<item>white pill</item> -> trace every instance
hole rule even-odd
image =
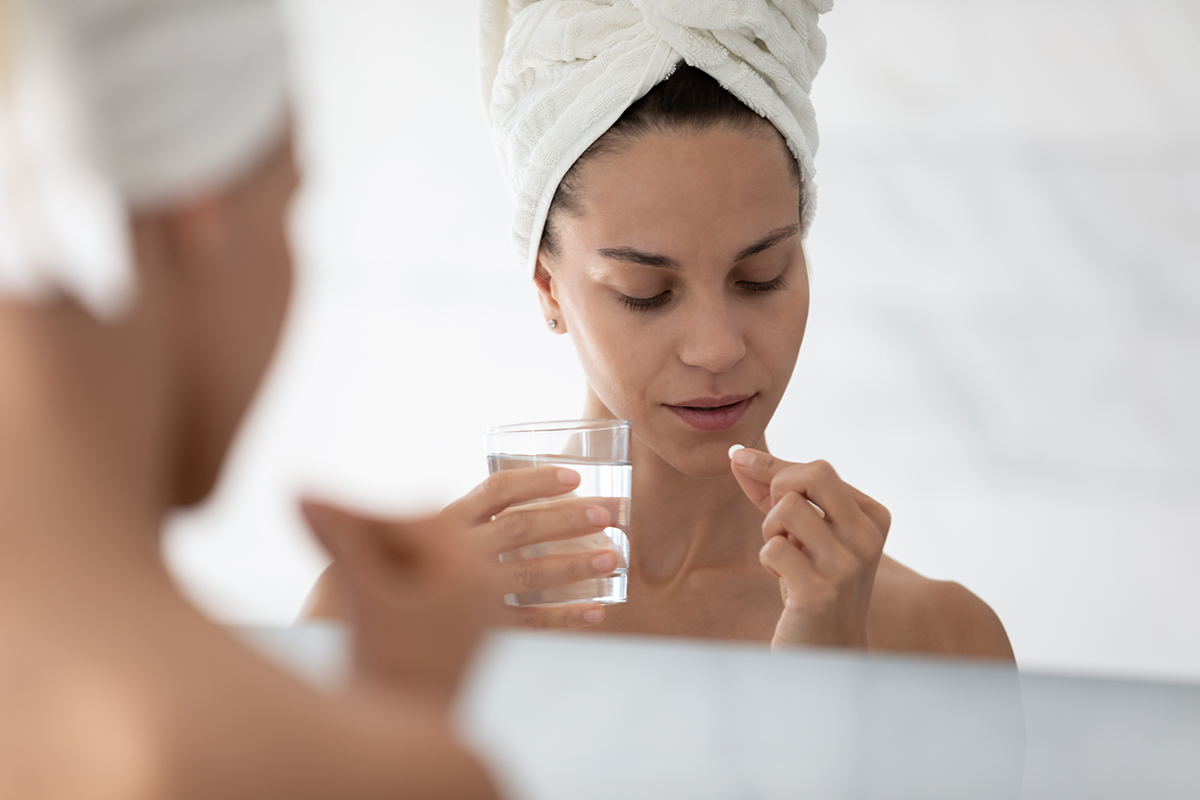
[[[740,444],[735,444],[729,449],[728,454],[731,459],[733,454],[738,451],[746,448]]]

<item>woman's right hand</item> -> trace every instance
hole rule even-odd
[[[611,574],[618,564],[617,554],[611,549],[591,550],[526,559],[500,561],[500,556],[530,544],[571,539],[596,533],[610,525],[611,512],[600,504],[606,499],[569,498],[542,505],[513,508],[515,504],[560,496],[579,486],[579,475],[571,470],[549,467],[506,470],[494,474],[461,499],[445,508],[439,516],[448,535],[456,536],[487,571],[491,584],[499,588],[495,602],[500,624],[536,629],[585,628],[604,620],[604,606],[594,603],[516,607],[504,605],[501,595],[544,590]],[[343,618],[347,617],[346,589],[340,585],[336,562],[321,576],[307,602],[304,616],[311,618]],[[386,527],[389,523],[311,500],[305,505],[310,525],[330,528],[343,523],[360,529]]]
[[[597,533],[612,524],[610,511],[595,501],[580,497],[577,503],[565,500],[525,507],[516,504],[551,498],[573,491],[579,484],[580,476],[572,470],[554,467],[537,467],[496,472],[464,497],[448,506],[440,516],[458,527],[466,526],[472,546],[499,569],[499,582],[505,595],[550,589],[611,574],[618,565],[618,554],[610,548],[531,558],[500,561],[498,557],[532,544],[572,539]],[[594,603],[579,603],[554,606],[504,606],[499,610],[504,624],[537,629],[589,627],[604,620],[604,606]]]

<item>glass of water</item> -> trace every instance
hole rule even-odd
[[[485,431],[489,473],[512,469],[552,466],[570,469],[580,474],[581,482],[574,492],[519,504],[523,507],[553,507],[565,505],[601,506],[609,510],[611,526],[598,533],[567,539],[529,545],[501,556],[501,561],[610,549],[617,555],[617,568],[610,575],[553,588],[506,595],[506,603],[518,606],[593,603],[611,604],[625,602],[629,559],[628,527],[631,495],[631,464],[629,460],[630,422],[621,420],[575,420],[502,426]]]

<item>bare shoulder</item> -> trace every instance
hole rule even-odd
[[[879,567],[868,616],[868,633],[872,649],[876,650],[969,657],[1009,661],[1015,660],[1007,634],[998,616],[985,602],[957,582],[930,580],[884,555]]]

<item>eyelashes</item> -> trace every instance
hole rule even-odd
[[[672,293],[670,289],[650,298],[641,298],[619,295],[619,299],[626,308],[635,311],[648,311],[662,306],[670,300]],[[736,285],[742,290],[748,293],[754,294],[774,291],[786,288],[786,284],[783,273],[772,280],[764,282],[739,281]]]
[[[671,294],[670,289],[655,296],[648,298],[637,298],[621,295],[620,300],[630,310],[642,311],[656,308],[666,303],[669,299]]]
[[[773,291],[787,287],[782,273],[780,275],[770,281],[762,282],[754,282],[744,281],[738,282],[738,286],[747,291],[752,293]]]

